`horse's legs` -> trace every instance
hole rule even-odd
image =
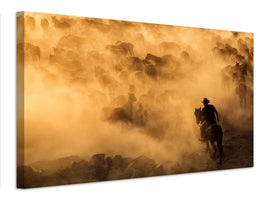
[[[206,153],[210,152],[209,141],[210,140],[206,139]]]
[[[213,157],[214,160],[215,158],[215,156],[217,151],[217,147],[215,145],[214,141],[211,141],[211,144],[214,150]]]
[[[219,153],[220,159],[219,157],[220,161],[220,166],[222,163],[223,152],[222,139],[218,140],[220,141],[217,141],[218,149],[219,149]]]

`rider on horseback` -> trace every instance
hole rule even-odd
[[[205,141],[205,133],[208,128],[212,126],[210,125],[216,124],[216,118],[217,116],[217,120],[219,123],[219,120],[218,113],[216,109],[213,105],[209,104],[210,101],[206,98],[204,98],[202,102],[204,106],[204,107],[200,113],[203,120],[203,122],[200,128],[201,132],[201,141]],[[216,117],[215,116],[216,113]]]

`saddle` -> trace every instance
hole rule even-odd
[[[206,134],[213,126],[217,126],[217,123],[215,121],[213,122],[206,127],[205,132]]]

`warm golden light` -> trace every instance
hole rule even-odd
[[[18,43],[18,48],[24,48],[24,165],[40,168],[39,161],[54,160],[65,157],[74,156],[75,160],[90,160],[91,156],[102,153],[112,157],[116,155],[133,158],[143,156],[152,159],[157,165],[161,165],[167,170],[165,174],[215,169],[217,165],[205,152],[205,145],[198,140],[200,133],[194,114],[194,109],[202,106],[201,100],[205,97],[209,98],[218,111],[221,119],[220,123],[225,133],[224,140],[226,157],[234,153],[226,146],[232,144],[230,136],[241,137],[248,133],[252,139],[253,119],[253,33],[246,33],[130,22],[26,12],[24,16],[18,16],[18,23],[24,23],[24,42]],[[245,106],[240,104],[241,95],[238,88],[244,76],[247,89]],[[233,161],[224,163],[225,168],[245,166],[237,156]],[[246,75],[242,74],[239,65],[246,69]],[[179,170],[173,170],[173,165],[180,166]],[[245,159],[251,160],[250,153]]]

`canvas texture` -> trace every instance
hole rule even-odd
[[[18,12],[17,17],[17,188],[29,188],[135,178],[247,167],[253,167],[253,33],[206,29],[124,21],[28,12]]]

